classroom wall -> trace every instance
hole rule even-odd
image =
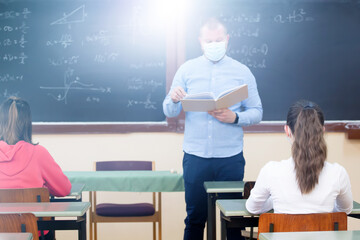
[[[115,134],[111,135],[103,134],[67,135],[35,135],[34,140],[46,147],[64,171],[87,171],[92,170],[94,161],[111,160],[156,160],[156,170],[167,170],[174,169],[182,172],[182,146],[183,134],[169,133],[133,133],[131,134]],[[290,154],[290,145],[283,133],[275,134],[245,134],[244,154],[246,159],[245,180],[255,180],[260,169],[267,161],[286,159]],[[350,176],[355,201],[360,201],[360,190],[357,186],[360,182],[360,176],[358,172],[360,168],[360,140],[348,140],[345,133],[327,133],[326,138],[328,145],[328,161],[337,162],[344,166]],[[178,193],[163,193],[163,240],[182,240],[184,224],[183,220],[186,215],[185,211],[184,192]],[[152,225],[148,223],[131,223],[127,224],[121,223],[107,223],[98,225],[99,240],[103,240],[120,239],[145,240],[152,239]],[[150,201],[150,193],[110,193],[102,192],[99,201],[118,202],[129,202],[141,199]],[[60,231],[57,235],[57,240],[77,239],[76,231]],[[349,230],[355,229],[360,230],[360,220],[349,219]],[[88,195],[86,191],[83,195],[84,201],[88,199]]]

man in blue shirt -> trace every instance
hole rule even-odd
[[[207,196],[203,185],[204,181],[243,181],[245,161],[243,155],[243,126],[259,123],[262,118],[262,106],[254,76],[246,66],[225,55],[229,38],[225,26],[215,19],[210,19],[201,27],[199,39],[204,55],[186,62],[179,68],[175,76],[170,90],[163,103],[163,109],[166,117],[175,117],[181,112],[182,108],[180,100],[187,94],[192,94],[204,92],[213,92],[215,97],[224,91],[244,84],[248,84],[248,98],[226,109],[215,110],[210,112],[186,112],[183,148],[184,152],[183,165],[183,174],[185,186],[185,196],[187,215],[185,222],[184,240],[202,240],[207,214]],[[239,239],[241,232],[228,230],[228,239]]]

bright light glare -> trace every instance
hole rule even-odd
[[[184,17],[186,5],[187,0],[155,0],[153,1],[154,5],[154,17],[159,21],[171,21],[171,22],[180,20]]]

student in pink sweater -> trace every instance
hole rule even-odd
[[[49,189],[50,194],[57,196],[65,196],[69,194],[71,189],[71,184],[69,180],[63,173],[61,169],[46,149],[40,145],[32,143],[32,127],[31,112],[29,104],[23,100],[15,97],[11,97],[0,105],[0,188],[30,188],[45,187]]]
[[[11,97],[0,105],[0,188],[4,189],[13,188],[32,188],[45,187],[49,189],[50,194],[57,196],[65,196],[69,194],[71,189],[71,184],[69,180],[63,173],[59,166],[45,148],[32,142],[32,127],[31,112],[29,104],[23,100],[15,97]],[[45,231],[45,239],[55,239],[52,232]]]

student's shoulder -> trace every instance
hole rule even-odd
[[[43,146],[39,144],[35,144],[34,146],[33,144],[34,150],[34,151],[36,154],[43,155],[50,155],[50,154],[47,149]]]
[[[289,159],[278,161],[270,161],[263,166],[262,171],[263,172],[275,173],[285,171],[291,168],[293,168],[293,163],[291,158]]]
[[[325,161],[325,165],[324,166],[326,170],[332,174],[347,174],[347,172],[345,168],[341,165],[340,164],[335,162],[333,163],[332,163]]]

